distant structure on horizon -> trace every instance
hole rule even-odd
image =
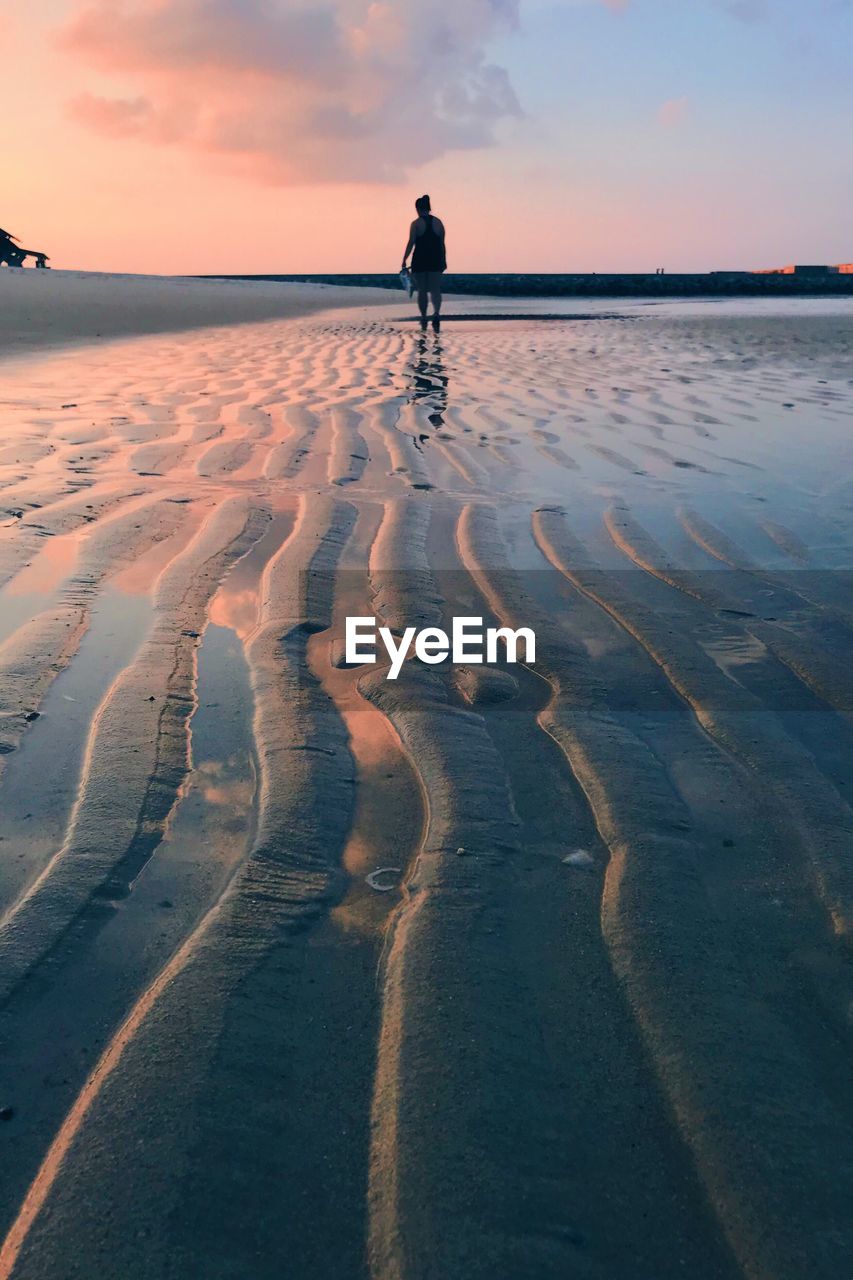
[[[791,275],[811,278],[839,274],[853,274],[853,263],[833,265],[788,265],[780,268],[759,270],[753,273],[761,275]]]
[[[812,296],[853,297],[853,263],[836,266],[793,266],[774,270],[754,271],[734,270],[693,273],[522,273],[448,274],[446,292],[456,295],[532,298],[607,297],[799,297]],[[201,278],[240,279],[399,289],[399,277],[394,274],[284,274],[231,275]]]

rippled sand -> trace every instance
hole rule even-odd
[[[0,397],[0,1097],[2,1280],[252,1278],[703,1280],[835,1280],[849,1270],[853,1181],[851,768],[853,309],[801,303],[775,315],[758,306],[628,307],[622,319],[453,323],[423,335],[395,308],[127,341],[5,364]],[[342,662],[343,618],[373,611],[394,629],[469,613],[538,632],[535,668],[406,668],[398,683]]]

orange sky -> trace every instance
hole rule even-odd
[[[514,0],[433,0],[432,5],[372,0],[240,0],[238,27],[229,0],[40,0],[36,16],[0,16],[4,61],[0,111],[20,125],[4,143],[1,224],[52,257],[54,266],[154,272],[368,271],[397,269],[414,196],[427,189],[448,226],[450,270],[638,270],[760,266],[795,260],[837,261],[852,258],[837,163],[814,166],[816,145],[832,153],[843,118],[818,101],[830,91],[815,78],[814,103],[801,95],[794,119],[785,120],[784,66],[769,59],[770,27],[735,21],[721,0],[698,0],[680,38],[694,42],[697,64],[687,70],[661,49],[661,23],[672,34],[672,7],[663,0],[520,0],[521,27],[513,21]],[[452,27],[453,41],[435,56],[433,78],[421,81],[426,11]],[[809,191],[795,175],[806,156],[814,176]],[[426,83],[439,86],[441,102],[430,115]],[[340,47],[333,47],[331,18],[341,21]],[[813,123],[825,110],[827,123],[816,143]],[[638,40],[649,43],[644,60],[638,61]]]

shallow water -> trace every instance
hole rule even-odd
[[[0,910],[7,906],[61,845],[80,783],[83,758],[91,723],[119,672],[131,661],[150,623],[151,609],[147,596],[133,597],[107,587],[95,604],[86,634],[72,664],[58,675],[40,705],[39,716],[22,740],[19,750],[9,757],[3,777],[0,825],[6,868],[0,882]]]

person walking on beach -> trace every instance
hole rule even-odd
[[[423,195],[416,202],[417,217],[411,224],[409,238],[405,251],[402,266],[405,271],[412,250],[412,272],[417,293],[422,328],[426,328],[428,300],[431,296],[433,307],[432,325],[435,331],[439,331],[442,299],[442,274],[446,269],[445,229],[442,221],[431,213],[430,195]]]

